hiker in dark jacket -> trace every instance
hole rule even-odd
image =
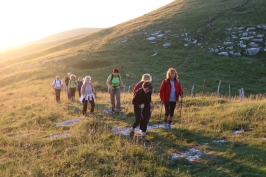
[[[151,109],[153,109],[153,107],[151,97],[151,91],[153,88],[153,86],[151,82],[144,82],[144,83],[142,86],[134,95],[132,102],[134,106],[134,109],[135,121],[132,126],[131,133],[130,131],[130,136],[133,137],[134,135],[135,128],[139,125],[140,125],[140,129],[142,132],[142,137],[145,141],[147,127],[150,117],[151,113]]]
[[[70,101],[71,97],[70,88],[68,86],[70,78],[71,73],[68,73],[66,78],[65,79],[65,83],[67,96]]]
[[[108,87],[108,90],[110,94],[110,99],[112,107],[112,111],[113,113],[115,109],[115,107],[117,111],[121,111],[120,98],[120,87],[124,88],[124,84],[123,84],[121,76],[120,76],[118,68],[114,68],[113,71],[113,73],[108,76],[106,83]],[[115,103],[115,97],[116,99],[116,106]]]
[[[143,74],[143,75],[140,82],[139,82],[134,86],[133,93],[134,93],[140,88],[142,88],[143,83],[146,82],[151,82],[152,80],[152,76],[150,74],[146,73],[147,74]]]
[[[159,95],[162,103],[164,103],[165,108],[164,127],[166,129],[167,129],[171,130],[171,126],[172,120],[174,113],[175,108],[177,103],[179,99],[179,96],[183,97],[183,93],[181,85],[178,79],[178,76],[176,70],[173,68],[169,68],[166,74],[166,79],[163,80],[159,91]],[[168,124],[167,122],[168,120]]]
[[[78,84],[77,82],[78,86],[78,89],[79,97],[81,97],[81,86],[83,85],[82,78],[80,76],[78,79]]]

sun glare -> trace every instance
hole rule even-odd
[[[103,0],[94,1],[90,0],[75,0],[77,1],[69,0],[48,0],[44,1],[28,0],[19,1],[15,0],[4,0],[0,2],[0,19],[1,23],[0,34],[0,50],[5,48],[40,39],[50,35],[78,28],[103,28],[110,27],[137,17],[163,6],[173,1],[174,0],[137,0],[128,2],[124,0],[115,0],[111,1]]]

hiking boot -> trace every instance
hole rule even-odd
[[[130,137],[133,138],[134,136],[134,132],[135,134],[134,130],[131,130],[130,133]]]
[[[172,129],[171,124],[167,124],[168,128],[168,130],[171,130]]]
[[[168,129],[168,126],[166,122],[164,122],[163,126],[164,124],[164,129]]]

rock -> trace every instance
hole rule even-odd
[[[195,40],[191,43],[196,44],[197,42],[197,40]]]
[[[246,31],[255,30],[257,28],[253,27],[248,27],[246,30]]]
[[[155,37],[151,37],[147,38],[147,40],[155,40],[157,38]]]
[[[166,43],[162,45],[165,47],[168,47],[172,45],[170,43]]]
[[[257,34],[258,39],[259,38],[263,38],[264,36],[264,34]]]
[[[254,42],[250,42],[249,44],[252,48],[256,48],[260,46],[258,44]]]
[[[244,27],[238,27],[239,32],[240,31],[246,28]]]
[[[225,56],[229,56],[228,52],[222,52],[218,53],[218,55]]]
[[[240,40],[249,40],[251,38],[249,37],[241,37]]]
[[[257,42],[263,42],[263,39],[261,38],[259,39],[252,39],[252,41]]]
[[[226,41],[222,44],[227,45],[231,45],[233,43],[229,41],[230,42]]]
[[[245,53],[248,55],[253,56],[258,54],[256,53],[258,53],[260,49],[258,48],[249,48],[245,50]]]
[[[245,32],[243,33],[242,34],[243,38],[244,37],[248,36],[248,34],[249,33]]]
[[[184,44],[185,47],[189,46],[187,45],[189,44]]]
[[[230,47],[226,47],[226,50],[232,50],[233,48],[233,46],[228,46]]]
[[[161,34],[157,35],[157,37],[163,37],[164,35],[165,34]]]
[[[240,52],[235,53],[232,51],[230,51],[229,54],[233,56],[241,56]]]

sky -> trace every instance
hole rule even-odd
[[[61,32],[81,28],[105,28],[113,26],[143,15],[170,3],[175,0],[0,0],[0,50],[3,49],[21,44],[37,40]]]

